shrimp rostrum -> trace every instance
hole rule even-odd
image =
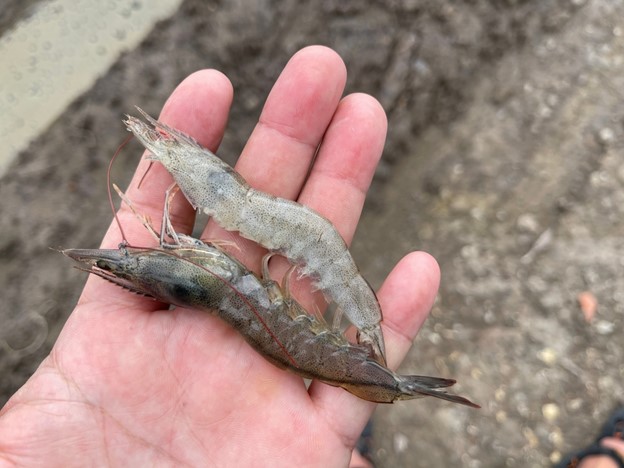
[[[456,382],[450,379],[413,375],[398,375],[375,360],[368,346],[349,343],[343,335],[329,328],[322,318],[309,315],[289,294],[287,285],[283,288],[268,276],[268,262],[266,256],[263,262],[262,277],[256,275],[238,261],[216,246],[184,235],[171,236],[178,242],[172,245],[162,242],[159,248],[134,248],[121,245],[119,249],[63,250],[64,254],[86,267],[85,270],[129,290],[178,306],[216,312],[225,321],[240,332],[247,342],[273,364],[309,379],[316,379],[331,385],[340,387],[363,399],[381,403],[430,396],[473,407],[479,406],[464,398],[444,391]]]
[[[190,137],[153,119],[139,109],[149,124],[129,115],[125,122],[126,126],[151,153],[151,159],[158,161],[169,171],[189,202],[209,215],[224,229],[239,232],[241,236],[256,242],[271,251],[282,255],[299,268],[299,275],[313,278],[313,285],[323,292],[328,301],[333,301],[337,306],[333,330],[339,329],[340,316],[343,312],[358,330],[358,341],[371,347],[376,359],[385,364],[385,347],[381,328],[382,312],[375,294],[370,286],[360,273],[344,241],[330,221],[313,210],[293,201],[277,197],[254,189],[231,167]]]

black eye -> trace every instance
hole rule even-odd
[[[191,297],[191,292],[189,288],[179,284],[176,284],[172,286],[172,288],[173,296],[182,300],[185,300]]]
[[[102,260],[98,260],[97,262],[96,260],[96,266],[101,269],[108,271],[112,270],[111,269],[108,263]]]

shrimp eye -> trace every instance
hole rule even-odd
[[[110,271],[111,269],[109,265],[106,261],[101,260],[97,260],[99,261],[96,261],[96,266],[101,269],[103,270]]]

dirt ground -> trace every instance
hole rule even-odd
[[[313,43],[331,46],[343,56],[349,71],[348,92],[363,91],[379,98],[389,116],[388,144],[352,249],[365,276],[377,287],[396,261],[410,250],[425,250],[437,257],[443,272],[438,303],[401,369],[424,374],[451,376],[459,381],[458,391],[484,405],[480,412],[429,399],[379,407],[374,418],[373,458],[377,466],[548,466],[564,453],[590,443],[607,413],[624,401],[624,349],[622,335],[624,304],[624,159],[621,154],[624,144],[624,2],[609,0],[541,0],[461,1],[392,0],[371,2],[365,9],[359,1],[187,1],[175,16],[159,24],[140,47],[126,54],[21,155],[0,182],[0,288],[3,298],[0,308],[0,406],[29,377],[53,344],[86,279],[51,247],[96,247],[111,217],[105,195],[105,171],[110,157],[126,134],[120,120],[136,103],[154,115],[177,83],[197,68],[212,67],[226,72],[237,90],[230,124],[219,154],[232,163],[254,125],[270,87],[288,58],[299,48]],[[585,290],[597,297],[598,309],[591,323],[586,321],[576,299]],[[121,185],[128,181],[137,159],[119,157],[114,177]],[[140,154],[136,142],[125,154]]]

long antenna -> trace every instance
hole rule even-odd
[[[121,234],[124,243],[127,243],[127,239],[124,231],[120,222],[113,202],[111,188],[111,172],[113,164],[116,159],[118,155],[124,147],[133,137],[133,135],[129,135],[121,144],[116,151],[112,157],[109,164],[107,171],[107,192],[110,206],[113,213],[113,216],[117,224]]]

